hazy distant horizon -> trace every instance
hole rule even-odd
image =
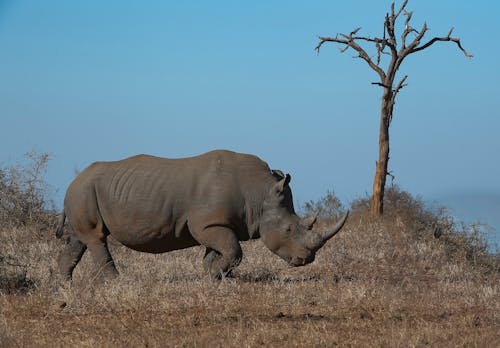
[[[460,191],[458,190],[454,192],[444,192],[428,199],[424,197],[430,205],[436,204],[441,205],[447,208],[452,216],[456,217],[457,221],[461,221],[465,223],[480,223],[486,225],[485,233],[489,244],[495,244],[500,247],[500,192],[481,190],[466,190]]]

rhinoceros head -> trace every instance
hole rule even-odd
[[[316,252],[331,238],[342,228],[348,216],[348,212],[333,226],[326,229],[321,229],[314,226],[316,221],[317,216],[300,219],[294,211],[292,194],[289,185],[291,176],[287,174],[272,186],[263,204],[263,210],[260,225],[260,232],[261,238],[266,246],[273,252],[289,263],[292,266],[302,266],[310,263],[314,261]]]

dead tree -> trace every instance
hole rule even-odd
[[[388,172],[389,150],[389,129],[392,119],[396,96],[406,84],[407,75],[403,76],[396,85],[394,82],[397,72],[405,58],[411,54],[421,51],[440,41],[447,42],[454,42],[467,58],[473,58],[462,46],[459,38],[452,37],[453,26],[445,37],[435,37],[423,43],[423,40],[428,28],[425,22],[420,30],[416,30],[410,23],[413,12],[406,11],[407,0],[402,5],[399,10],[395,11],[394,2],[391,6],[390,13],[386,14],[384,24],[383,37],[373,37],[357,35],[361,28],[357,28],[348,34],[338,34],[334,37],[327,37],[319,36],[320,43],[314,48],[318,53],[325,42],[332,42],[344,45],[339,49],[343,53],[350,48],[356,52],[355,58],[362,58],[378,75],[381,80],[371,83],[384,88],[381,103],[379,138],[379,158],[377,162],[373,185],[373,193],[370,210],[373,216],[379,216],[383,214],[383,202],[386,179]],[[404,29],[398,39],[396,32],[396,23],[401,14],[405,15]],[[374,44],[376,52],[374,58],[370,56],[360,43]],[[384,54],[390,58],[385,70],[380,66]]]

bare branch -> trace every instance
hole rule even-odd
[[[391,111],[389,114],[389,123],[393,122],[392,121],[392,115],[393,117],[392,109],[394,106],[396,97],[400,90],[406,86],[408,85],[405,82],[408,76],[406,74],[400,81],[396,87],[397,88],[393,89],[392,94],[390,99]]]
[[[349,36],[351,37],[356,34],[357,34],[357,32],[362,28],[360,27],[357,28],[351,32]]]
[[[353,39],[353,35],[357,34],[357,32],[362,28],[360,27],[356,28],[355,30],[351,31],[349,35],[347,35],[342,33],[338,34],[340,35],[346,39],[349,40]]]
[[[401,36],[401,44],[403,49],[407,48],[406,47],[406,40],[408,35],[413,32],[418,33],[410,24],[411,19],[413,14],[413,12],[407,12],[405,9],[404,13],[407,18],[406,17],[405,24],[405,28]]]
[[[385,72],[377,65],[373,62],[364,49],[361,48],[358,44],[353,41],[350,41],[349,46],[358,52],[360,58],[364,59],[373,70],[378,73],[382,82],[385,78]]]
[[[389,40],[382,38],[375,37],[373,38],[369,37],[357,36],[352,38],[354,39],[352,40],[357,40],[375,43],[375,47],[377,51],[377,65],[380,65],[381,55],[384,54],[390,55],[391,54],[385,51],[386,47],[390,47],[392,53],[392,51],[396,52],[395,48]]]
[[[380,82],[371,82],[372,85],[376,85],[386,88],[391,88],[391,86],[385,84]]]
[[[394,48],[393,50],[393,56],[396,56],[396,51],[397,43],[395,35],[395,27],[397,19],[403,11],[408,17],[408,13],[405,9],[409,0],[405,0],[404,2],[397,12],[395,12],[395,5],[394,1],[391,5],[391,15],[386,14],[385,25],[390,38],[390,41]],[[409,15],[410,18],[407,18],[406,23],[408,24],[409,20],[411,17],[411,12]],[[407,35],[403,34],[403,40],[405,40]]]
[[[392,99],[395,100],[395,98],[398,92],[407,85],[405,82],[408,77],[406,74],[400,81],[396,87],[393,91],[393,95]]]
[[[380,43],[375,43],[375,44],[377,51],[377,63],[375,64],[380,65],[382,50],[383,52],[383,45],[378,44]]]
[[[393,57],[397,57],[397,41],[395,35],[395,24],[396,18],[394,12],[394,2],[391,7],[391,11],[392,15],[390,17],[388,13],[386,13],[386,16],[384,24],[385,29],[384,32],[384,38],[386,37],[385,36],[386,31],[389,37],[387,40],[389,48],[390,47]]]
[[[348,46],[353,49],[358,53],[358,57],[366,61],[373,70],[378,73],[382,82],[385,78],[385,73],[369,56],[364,49],[355,42],[357,40],[375,42],[382,39],[375,39],[363,37],[353,37],[361,28],[357,28],[348,35],[344,34],[338,34],[347,39],[343,39],[336,37],[325,37],[319,36],[320,41],[315,49],[318,53],[322,45],[326,42],[334,42],[346,45],[340,52],[345,52]]]
[[[387,170],[386,175],[390,177],[391,177],[391,186],[394,186],[395,176],[393,173],[393,171]]]
[[[387,33],[389,36],[389,43],[390,41],[393,46],[393,47],[397,47],[397,43],[395,39],[394,28],[394,23],[392,19],[394,17],[389,17],[389,14],[386,14],[385,25]]]
[[[374,38],[361,36],[356,36],[351,38],[354,40],[359,40],[376,43],[383,44],[389,44],[389,42],[385,39],[383,39],[375,37]]]
[[[387,32],[387,28],[386,24],[388,19],[388,13],[386,13],[386,17],[384,21],[383,36],[384,41],[386,38]]]
[[[422,28],[415,38],[410,44],[408,47],[401,47],[399,54],[399,58],[397,63],[396,66],[396,70],[397,70],[404,59],[408,54],[413,53],[413,50],[419,45],[421,41],[428,29],[426,22],[425,21],[422,27]]]
[[[405,9],[407,5],[408,1],[409,0],[406,0],[402,5],[398,12],[397,13],[396,15],[395,13],[395,18],[393,19],[396,19],[403,11],[406,12]],[[394,4],[393,2],[392,11],[394,10]],[[394,15],[394,12],[393,13]]]
[[[320,40],[319,44],[315,47],[315,49],[319,55],[319,53],[320,49],[323,44],[327,42],[334,42],[346,45],[348,45],[349,42],[346,40],[339,39],[338,37],[326,37],[318,36],[318,37]]]
[[[411,49],[409,53],[409,54],[417,52],[427,48],[434,44],[436,42],[440,41],[447,42],[445,41],[455,42],[460,50],[464,53],[465,56],[470,59],[474,56],[470,54],[463,48],[463,47],[461,43],[460,38],[452,38],[451,35],[453,31],[453,26],[446,37],[435,37],[430,40],[426,43],[421,46],[417,46]]]
[[[321,40],[320,41],[314,50],[319,54],[321,46],[325,43],[328,42],[334,42],[346,45],[348,45],[348,41],[346,40],[339,39],[338,37],[325,37],[319,36],[317,37]]]

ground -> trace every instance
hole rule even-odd
[[[357,346],[406,347],[436,346],[441,347],[500,347],[500,271],[492,259],[465,245],[465,237],[451,238],[447,231],[436,232],[436,225],[424,225],[407,214],[374,221],[364,214],[353,213],[344,229],[320,250],[314,263],[300,268],[290,268],[259,241],[243,242],[244,260],[232,277],[215,283],[204,274],[201,260],[205,250],[199,247],[160,255],[151,255],[132,251],[111,241],[111,247],[120,275],[116,280],[99,285],[94,280],[91,259],[86,254],[76,270],[73,284],[64,284],[59,280],[56,270],[56,257],[64,242],[56,239],[51,231],[40,231],[33,227],[4,227],[0,229],[0,254],[3,258],[0,270],[0,347],[65,347],[69,346],[136,347],[216,347],[220,346],[251,347]]]

